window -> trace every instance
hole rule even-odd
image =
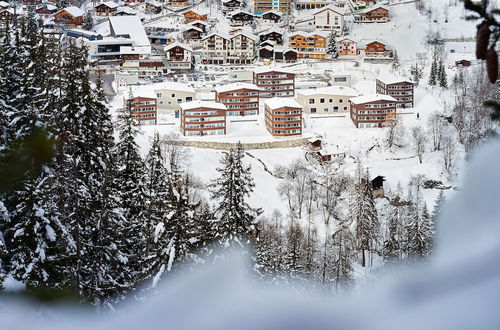
[[[338,106],[334,106],[333,110],[334,112],[338,112]]]
[[[328,108],[324,108],[324,112],[328,112],[330,110]]]
[[[321,98],[320,101],[320,103],[325,103],[325,99],[323,98]]]
[[[339,103],[343,103],[343,99],[339,99]]]
[[[162,94],[161,93],[157,93],[157,98],[161,98],[162,96]]]
[[[333,99],[329,99],[329,103],[333,103]]]
[[[311,113],[316,113],[316,108],[311,108]]]
[[[347,111],[349,109],[346,107],[344,107],[344,111]]]
[[[177,99],[177,103],[179,104],[182,103],[182,99]]]
[[[171,97],[174,98],[175,96],[175,94],[171,94]]]
[[[192,97],[186,97],[186,102],[188,102],[192,101]]]
[[[309,104],[314,104],[314,102],[315,104],[314,99],[309,99]]]

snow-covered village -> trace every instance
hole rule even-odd
[[[175,329],[499,329],[500,271],[497,257],[500,252],[500,173],[498,46],[500,35],[500,2],[492,0],[17,0],[0,2],[0,329],[156,329],[165,327]]]

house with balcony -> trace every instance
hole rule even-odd
[[[414,108],[414,82],[409,79],[396,75],[389,73],[383,73],[378,76],[376,80],[376,94],[382,94],[391,96],[396,99],[398,108]]]
[[[397,114],[396,109],[397,100],[391,96],[380,94],[372,94],[355,97],[350,99],[350,116],[356,128],[369,128],[384,127],[396,119]]]
[[[278,11],[273,10],[264,13],[260,15],[261,20],[262,24],[269,25],[274,25],[279,23],[282,19],[282,13],[281,13]]]
[[[257,115],[259,112],[259,92],[260,90],[256,85],[248,83],[233,83],[216,87],[215,90],[216,94],[215,99],[218,102],[222,103],[227,107],[227,116],[240,116]]]
[[[125,106],[129,106],[132,110],[133,117],[139,124],[144,125],[157,125],[157,99],[155,93],[148,87],[141,86],[141,87],[132,89],[124,94],[124,102]]]
[[[284,97],[293,97],[295,88],[295,73],[282,69],[264,67],[255,69],[254,72],[253,83],[261,89],[260,96],[261,98]]]
[[[389,12],[389,8],[385,6],[381,5],[376,5],[378,6],[371,7],[364,10],[359,15],[355,15],[355,20],[360,23],[387,23],[390,19]]]
[[[223,0],[221,1],[222,11],[224,15],[226,15],[234,11],[239,10],[243,8],[245,4],[244,3],[242,0]]]
[[[190,102],[180,104],[180,129],[183,135],[188,136],[222,135],[226,134],[226,106],[221,103],[210,101],[195,100]]]
[[[254,8],[254,13],[258,15],[260,15],[266,12],[271,11],[277,11],[283,13],[289,13],[291,8],[291,5],[292,1],[290,0],[256,0],[253,2]]]
[[[375,41],[370,41],[366,43],[362,42],[358,43],[357,50],[358,55],[361,55],[368,59],[372,58],[390,58],[392,53],[388,47],[386,43],[380,40],[373,40]]]
[[[113,16],[116,12],[119,6],[118,3],[111,1],[107,1],[98,4],[94,7],[93,12],[98,16]]]
[[[275,97],[264,101],[265,113],[265,124],[268,131],[274,136],[279,137],[302,135],[302,106],[292,98],[279,98]]]
[[[327,42],[329,37],[329,33],[325,31],[311,32],[297,31],[297,32],[290,33],[288,47],[294,49],[297,51],[298,58],[311,59],[326,59],[326,52]]]
[[[75,6],[70,6],[60,10],[54,14],[54,22],[59,25],[62,25],[68,27],[77,27],[82,25],[84,20],[84,12],[79,8]]]
[[[49,3],[43,3],[36,6],[35,12],[37,16],[43,19],[49,19],[53,17],[56,12],[58,12],[58,8],[54,5]]]
[[[264,41],[270,40],[276,42],[277,45],[283,45],[284,38],[284,33],[283,29],[274,26],[269,29],[259,34],[259,39],[261,43],[266,42]]]
[[[327,114],[346,113],[350,111],[350,107],[349,100],[354,97],[359,96],[359,93],[355,90],[351,88],[342,86],[329,86],[327,87],[298,90],[296,98],[298,103],[302,106],[304,113],[311,114]]]
[[[166,68],[172,70],[188,70],[192,68],[192,55],[193,49],[189,46],[185,44],[180,43],[176,41],[176,42],[170,44],[164,47],[164,51],[166,56]]]
[[[338,55],[341,56],[356,56],[357,54],[357,42],[349,38],[343,38],[339,40],[337,40],[338,51]]]
[[[225,64],[227,60],[228,52],[230,45],[231,35],[224,33],[213,33],[202,38],[203,46],[203,52],[201,57],[204,64]]]
[[[232,25],[235,26],[240,26],[253,23],[257,16],[254,14],[241,10],[236,10],[230,14],[230,20]]]
[[[172,7],[178,8],[182,8],[190,6],[189,5],[189,0],[168,0],[168,5]]]
[[[190,23],[197,20],[206,21],[208,20],[208,14],[206,10],[196,9],[190,9],[181,14],[184,16],[185,22],[186,23]]]
[[[241,31],[234,34],[230,37],[230,40],[227,57],[227,63],[233,64],[249,64],[253,63],[256,56],[256,46],[259,38],[255,35],[245,31]]]

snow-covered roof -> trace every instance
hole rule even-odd
[[[100,3],[95,6],[96,7],[103,5],[109,8],[118,8],[119,6],[120,5],[115,2],[111,1],[108,1]]]
[[[191,11],[199,15],[208,15],[209,13],[209,9],[207,8],[192,8],[183,12],[182,14],[185,14]]]
[[[233,83],[215,87],[216,92],[218,93],[222,93],[236,90],[245,89],[256,90],[260,90],[260,88],[254,84],[250,83],[246,83],[236,82],[237,83]]]
[[[325,31],[319,31],[309,32],[301,31],[297,31],[292,33],[289,35],[291,37],[299,35],[305,37],[312,37],[316,35],[319,36],[326,38],[328,38],[328,37],[330,33]]]
[[[370,102],[383,101],[389,101],[396,102],[396,100],[392,96],[380,94],[369,94],[365,95],[356,97],[350,99],[351,102],[355,104],[361,104]]]
[[[381,74],[376,78],[379,80],[383,83],[386,84],[394,84],[404,82],[414,83],[413,82],[412,80],[399,75],[395,75],[395,74],[388,72],[386,72]]]
[[[109,17],[110,30],[114,32],[114,36],[124,36],[128,35],[130,39],[134,41],[137,46],[150,46],[150,43],[144,28],[140,19],[138,16],[116,16],[112,17]]]
[[[193,51],[192,47],[189,46],[189,45],[181,43],[177,41],[174,42],[164,47],[164,51],[167,51],[175,47],[180,47],[187,50],[191,52]]]
[[[388,11],[389,11],[389,8],[387,6],[381,5],[377,5],[369,8],[364,9],[362,12],[363,14],[366,13],[370,12],[376,9],[380,9],[378,8],[384,9]]]
[[[274,72],[291,74],[295,74],[293,71],[286,69],[275,67],[270,67],[266,66],[268,67],[261,67],[255,68],[253,72],[256,74],[260,74],[270,72]]]
[[[260,43],[261,46],[265,46],[263,45],[267,44],[274,47],[276,45],[276,41],[269,39],[267,40],[266,40]]]
[[[352,40],[354,39],[348,37],[344,37],[344,38],[339,39],[338,42],[348,41],[352,41],[350,42],[356,43],[356,41]]]
[[[231,36],[231,39],[236,37],[240,35],[244,36],[255,41],[259,39],[257,36],[249,32],[245,31],[240,31]]]
[[[327,86],[329,87],[325,87],[310,89],[301,90],[297,91],[297,94],[306,95],[304,96],[319,95],[328,95],[351,96],[358,96],[359,92],[352,88],[341,86]]]
[[[258,34],[260,35],[258,36],[262,35],[266,35],[274,32],[282,35],[284,34],[284,30],[283,29],[278,27],[274,25],[269,29]]]
[[[130,97],[130,91],[132,94],[133,98],[140,97],[157,99],[157,96],[155,92],[151,87],[152,86],[139,86],[135,87],[135,86],[128,91],[124,92],[124,96],[127,101]]]
[[[267,100],[263,103],[271,109],[277,109],[285,107],[296,108],[302,108],[302,107],[295,99],[291,98],[282,98],[274,97],[272,98]]]
[[[268,45],[258,48],[261,50],[261,49],[265,49],[269,51],[273,51],[274,49],[272,46]]]
[[[128,6],[120,6],[119,8],[118,6],[117,12],[121,12],[129,14],[134,14],[134,16],[137,12],[136,10]]]
[[[193,30],[200,32],[204,32],[203,31],[202,29],[195,26],[187,25],[189,26],[185,26],[182,30],[182,31],[186,31]]]
[[[158,2],[160,1],[152,0],[146,0],[146,3],[156,7],[162,7],[162,3]]]
[[[318,14],[323,11],[327,10],[331,10],[341,15],[345,15],[346,9],[346,7],[340,7],[333,5],[335,4],[330,4],[319,9],[312,14],[314,16]]]
[[[4,1],[0,1],[0,7],[2,7],[6,8],[10,7],[10,4]]]
[[[213,36],[218,36],[227,40],[230,40],[232,36],[226,33],[222,33],[218,32],[216,33],[212,33],[204,37],[202,40],[204,40]]]
[[[182,110],[188,110],[200,108],[204,108],[222,110],[227,110],[226,106],[222,103],[211,101],[196,100],[194,101],[183,103],[181,103],[180,106]]]
[[[43,3],[36,6],[37,11],[39,9],[45,9],[53,11],[57,10],[57,6],[54,5],[49,3]],[[0,7],[2,7],[1,2],[0,3]]]
[[[60,10],[58,13],[64,11],[68,12],[68,13],[74,17],[79,17],[84,15],[84,11],[79,8],[75,6],[68,6],[70,7],[66,7]]]
[[[200,20],[197,20],[193,21],[189,23],[188,24],[188,25],[201,24],[206,26],[207,24],[208,26],[208,23],[204,21]]]
[[[254,14],[240,9],[234,11],[229,15],[232,17],[238,14],[244,14],[255,17],[258,16]]]
[[[195,93],[195,89],[190,86],[186,84],[175,82],[161,82],[163,83],[154,84],[154,89],[155,91],[162,90],[170,90],[175,91],[186,92]]]
[[[272,14],[276,15],[280,17],[282,17],[283,14],[281,12],[273,10],[269,11],[267,11],[261,14],[260,16],[263,16],[267,14]]]

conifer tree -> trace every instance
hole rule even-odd
[[[434,54],[434,57],[431,68],[429,80],[429,85],[433,86],[436,85],[437,81],[438,67],[436,56],[436,54]]]
[[[330,278],[334,285],[334,292],[338,293],[342,287],[348,284],[353,278],[352,274],[353,272],[353,262],[355,258],[355,247],[354,238],[348,228],[341,227],[340,229],[333,234],[330,243],[330,255],[331,261],[329,278]]]
[[[220,175],[219,177],[212,181],[212,198],[220,203],[215,207],[215,213],[218,218],[214,223],[214,228],[215,238],[223,246],[243,246],[249,241],[251,232],[254,228],[254,223],[261,210],[252,208],[247,204],[246,200],[253,190],[254,186],[253,180],[251,176],[250,166],[246,166],[243,162],[244,154],[241,144],[238,144],[236,149],[225,152],[220,162],[222,166],[217,169]]]
[[[442,58],[439,63],[439,68],[438,72],[439,84],[441,88],[446,89],[448,88],[448,83],[447,78],[446,69],[442,60]]]
[[[399,69],[400,67],[400,63],[398,54],[396,50],[394,50],[391,66],[393,71],[395,71]]]
[[[331,58],[337,58],[338,56],[338,50],[337,43],[334,30],[330,34],[328,41],[328,46],[326,52],[327,54],[331,56]]]
[[[388,220],[388,231],[387,236],[384,242],[383,251],[384,260],[387,262],[396,262],[402,259],[403,255],[403,240],[404,242],[403,231],[404,226],[403,222],[404,218],[403,214],[404,214],[401,206],[391,205],[390,208]]]
[[[408,218],[408,222],[406,225],[407,253],[410,260],[420,260],[425,257],[428,256],[432,248],[432,235],[429,217],[426,207],[418,201],[409,207]]]
[[[94,22],[93,17],[91,12],[87,12],[84,17],[84,21],[83,28],[86,30],[92,30],[92,29],[94,26]]]
[[[363,267],[367,266],[366,257],[366,253],[371,254],[376,247],[375,245],[379,239],[379,224],[378,217],[373,197],[371,184],[367,173],[363,175],[360,162],[359,161],[358,166],[356,182],[351,202],[349,206],[349,213],[348,218],[349,222],[354,223],[355,229],[355,234],[358,250],[361,254],[361,263]]]

